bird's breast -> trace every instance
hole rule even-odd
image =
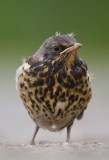
[[[31,117],[39,126],[52,131],[57,131],[63,128],[73,121],[87,105],[91,97],[91,86],[89,78],[87,71],[84,66],[82,68],[78,68],[74,69],[73,67],[67,68],[59,68],[59,65],[57,70],[51,68],[44,65],[35,66],[33,65],[32,67],[26,64],[19,68],[19,69],[17,73],[17,90],[18,90],[23,102]]]

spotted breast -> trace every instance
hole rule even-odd
[[[35,64],[31,66],[27,63],[25,63],[18,69],[17,78],[17,89],[23,101],[23,103],[31,117],[40,127],[47,129],[51,131],[59,131],[70,123],[72,123],[75,118],[78,117],[82,110],[86,108],[89,101],[91,97],[91,85],[89,79],[89,75],[87,71],[87,67],[79,58],[79,62],[74,67],[72,63],[71,65],[70,63],[70,67],[63,68],[61,65],[59,66],[55,64],[52,67],[52,64],[46,65],[47,64],[35,63]]]

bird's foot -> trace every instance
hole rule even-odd
[[[35,141],[34,143],[33,139],[30,143],[30,145],[35,145]]]

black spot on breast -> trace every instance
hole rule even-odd
[[[51,100],[53,97],[53,91],[51,91],[50,96]]]
[[[56,106],[56,102],[54,102],[53,105],[54,108]]]
[[[87,70],[86,69],[82,67],[83,68],[81,68],[84,75],[85,77],[87,73]]]
[[[21,78],[23,75],[23,73],[21,73],[20,76]]]
[[[54,85],[55,84],[55,80],[53,76],[52,78],[51,76],[49,86],[49,90],[51,90],[51,89]]]
[[[81,88],[84,88],[84,85],[82,83]]]
[[[38,91],[38,89],[35,89],[35,95],[37,95]]]
[[[83,92],[81,88],[78,90],[81,94]]]
[[[74,86],[74,82],[68,74],[67,78],[68,84],[69,82],[72,89]]]
[[[34,87],[39,86],[44,84],[44,80],[42,79],[38,79],[38,80],[33,82],[31,85],[31,87]]]
[[[44,97],[40,97],[40,99],[43,103],[44,101]]]
[[[63,112],[61,111],[63,110],[59,109],[56,117],[57,117]]]
[[[57,91],[60,92],[62,91],[61,85],[60,87],[58,84],[57,89]]]
[[[28,92],[29,98],[32,94],[32,92]]]
[[[43,105],[43,108],[45,108],[45,110],[48,110],[47,106]]]
[[[87,99],[87,102],[89,102],[90,98],[89,96]]]
[[[20,87],[23,88],[24,87],[24,83],[20,83]]]
[[[34,109],[35,108],[33,104],[30,106]]]
[[[83,84],[83,80],[82,79],[78,81],[80,82],[78,83]]]
[[[74,72],[75,71],[70,71],[70,74],[75,78],[73,79],[77,80],[82,78],[82,74],[76,71]]]
[[[36,104],[37,109],[40,111],[40,109],[38,105]]]
[[[39,89],[39,93],[41,96],[42,92],[42,87],[40,87]]]
[[[59,97],[59,98],[61,102],[65,102],[65,92],[63,92]]]
[[[65,111],[68,111],[68,107],[69,108],[71,104],[70,103],[65,107]]]
[[[69,90],[66,91],[66,96],[70,95],[69,94]]]
[[[75,91],[78,91],[78,88],[75,88]]]
[[[76,67],[75,66],[71,64],[70,66],[73,72],[74,70],[75,72]]]
[[[25,85],[25,90],[27,90],[27,87]]]
[[[89,92],[91,92],[91,88],[89,88]]]
[[[65,98],[65,92],[62,93],[62,98]]]
[[[83,93],[83,95],[86,95],[87,91],[86,89]]]
[[[55,96],[58,96],[59,94],[60,91],[61,93],[62,89],[58,84],[57,89],[55,93]]]
[[[49,80],[48,77],[45,81],[46,84],[49,84]]]
[[[74,112],[72,112],[71,115],[74,115]]]
[[[48,116],[45,112],[45,116],[48,117]]]
[[[45,109],[42,109],[44,113],[45,111],[46,113]]]
[[[77,82],[76,81],[75,86],[80,86],[80,84],[81,83]]]
[[[47,107],[48,106],[50,106],[49,101],[48,99],[46,102]]]
[[[65,83],[62,79],[60,73],[57,78],[58,82],[64,87],[66,88],[70,88],[69,84]]]
[[[65,78],[66,78],[67,74],[67,73],[64,68],[61,72],[62,77]]]
[[[86,84],[87,89],[88,88],[88,84]]]
[[[51,108],[51,106],[49,100],[48,100],[45,102],[49,110],[52,114],[54,113]]]
[[[30,75],[28,71],[26,70],[23,71],[28,75]]]
[[[85,80],[85,84],[87,84],[87,80]]]
[[[25,97],[25,94],[22,94],[23,97]]]
[[[79,97],[77,94],[75,97],[75,101],[77,101]]]
[[[85,102],[85,98],[80,98],[79,102]]]
[[[38,79],[37,81],[38,85],[43,85],[44,84],[44,80],[42,79]]]
[[[45,73],[40,73],[39,75],[40,77],[44,77],[50,74],[48,73],[50,72],[43,72]]]
[[[30,109],[31,114],[33,115],[34,114],[32,110]]]
[[[55,99],[55,103],[59,102],[58,101],[56,96],[54,97]]]
[[[35,105],[35,102],[31,97],[30,99],[33,105],[34,103]]]
[[[69,99],[73,104],[75,100],[75,97],[76,96],[73,95],[69,96]]]
[[[79,103],[79,108],[82,109],[84,107],[80,104]]]
[[[39,101],[37,102],[41,103],[41,99],[40,101],[39,99],[36,95],[35,97],[36,101]]]
[[[37,66],[41,64],[41,62],[36,62],[32,63],[32,64],[30,68],[32,68]]]
[[[25,103],[26,101],[26,99],[24,98]]]
[[[36,110],[35,111],[36,113],[40,113]]]
[[[28,111],[29,116],[30,115],[30,111]]]
[[[83,61],[80,59],[78,59],[78,61],[76,65],[79,67],[81,67],[83,65]]]
[[[30,83],[30,79],[28,78],[25,80],[29,83]]]
[[[45,67],[44,66],[40,66],[36,68],[35,67],[34,72],[43,71]]]
[[[31,71],[30,70],[29,74],[34,77],[38,76],[37,75],[37,72]]]
[[[44,97],[46,97],[48,90],[48,88],[44,88]]]
[[[74,112],[75,111],[77,107],[76,106],[75,104],[73,107]]]
[[[59,63],[55,62],[53,66],[53,74],[57,73],[62,67],[62,63]]]

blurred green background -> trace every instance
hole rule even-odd
[[[92,61],[97,63],[101,58],[101,62],[107,60],[109,54],[108,53],[109,49],[108,45],[109,39],[108,41],[109,33],[109,0],[102,1],[104,0],[80,0],[76,1],[72,0],[57,0],[53,1],[49,0],[44,1],[40,0],[9,0],[11,1],[5,0],[0,0],[0,54],[1,58],[0,59],[9,62],[4,66],[13,65],[19,65],[21,60],[23,56],[27,58],[30,55],[35,52],[45,39],[55,34],[56,30],[64,34],[74,32],[76,36],[75,36],[77,40],[83,44],[80,55],[82,57],[87,61]]]
[[[94,131],[101,134],[105,136],[108,135],[109,131],[106,131],[109,119],[109,108],[108,110],[109,105],[108,101],[109,95],[109,33],[109,0],[53,0],[55,1],[49,0],[0,0],[0,82],[0,99],[1,103],[0,105],[1,109],[0,118],[0,130],[1,130],[0,134],[2,139],[8,137],[13,139],[13,134],[11,131],[11,129],[16,127],[24,129],[24,126],[30,129],[25,121],[25,118],[29,123],[33,124],[26,117],[27,114],[15,89],[15,74],[16,70],[22,62],[22,58],[25,57],[26,58],[31,55],[36,51],[46,38],[55,34],[56,31],[61,32],[61,34],[65,34],[73,32],[75,33],[75,37],[77,41],[83,44],[82,48],[79,51],[79,56],[86,61],[88,65],[90,74],[91,72],[94,78],[92,82],[93,86],[93,98],[89,106],[86,116],[88,124],[90,131],[90,125],[93,126]],[[104,126],[105,127],[102,133],[100,129]],[[20,135],[17,134],[18,130],[14,131],[18,137]],[[98,126],[98,130],[96,131],[96,126]],[[81,122],[79,127],[82,126]],[[99,119],[101,121],[99,124]]]

